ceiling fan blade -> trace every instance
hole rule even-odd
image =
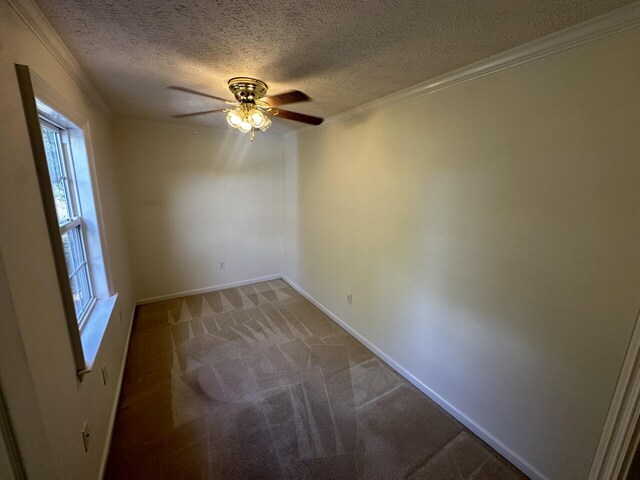
[[[196,112],[184,114],[174,115],[171,117],[176,118],[181,118],[194,116],[224,111],[224,109],[214,109],[216,110],[211,110]]]
[[[169,86],[166,88],[170,89],[175,90],[202,96],[214,99],[228,103],[235,104],[235,102],[232,102],[226,99],[209,94],[188,88],[184,87],[176,86]]]
[[[275,108],[271,108],[268,112],[281,118],[292,120],[308,124],[315,125],[319,125],[323,122],[323,118],[316,117],[308,115]]]
[[[300,91],[296,90],[292,90],[290,91],[284,92],[278,95],[264,97],[262,100],[269,104],[271,106],[275,106],[288,104],[293,103],[309,101],[312,100],[306,94]]]

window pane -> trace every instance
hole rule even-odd
[[[67,223],[72,217],[66,179],[59,137],[59,133],[53,129],[43,125],[41,129],[43,138],[54,198],[59,224]]]
[[[92,299],[88,268],[82,241],[81,226],[76,227],[63,233],[62,234],[62,241],[70,282],[76,315],[79,319]]]
[[[70,276],[85,260],[84,252],[83,250],[80,229],[80,225],[62,234],[62,241],[68,273]]]
[[[76,315],[79,319],[85,311],[91,300],[91,291],[89,286],[88,269],[87,265],[85,264],[70,278],[70,282]]]
[[[90,288],[89,283],[88,270],[88,266],[85,264],[82,268],[77,274],[80,294],[81,312],[76,315],[80,316],[82,312],[84,312],[88,305],[92,297]]]
[[[82,295],[80,291],[79,280],[78,275],[74,275],[74,276],[70,278],[70,283],[71,289],[76,315],[78,318],[82,313],[83,309],[82,308],[82,301],[81,303]]]

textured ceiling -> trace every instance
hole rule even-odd
[[[424,0],[270,0],[266,1],[196,0],[165,1],[138,0],[37,0],[38,5],[118,116],[170,121],[172,114],[221,107],[217,101],[165,89],[169,85],[180,85],[231,98],[225,83],[230,77],[243,75],[262,79],[270,85],[269,93],[274,94],[290,89],[300,89],[313,98],[314,102],[284,107],[305,113],[326,117],[546,35],[632,2],[628,0]],[[185,123],[226,127],[223,113],[181,120]],[[301,124],[279,119],[274,121],[273,132],[294,128]]]

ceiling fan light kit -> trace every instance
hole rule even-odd
[[[238,102],[236,108],[232,109],[226,109],[227,115],[227,121],[230,126],[244,133],[250,133],[250,139],[253,140],[256,128],[262,131],[267,130],[271,124],[268,114],[270,107],[267,103],[260,100],[266,95],[268,87],[265,83],[259,80],[243,77],[237,77],[229,80],[229,88]]]
[[[219,112],[225,112],[227,121],[229,125],[243,133],[249,133],[252,142],[256,130],[266,131],[272,123],[270,116],[280,116],[284,118],[313,125],[319,125],[324,120],[321,118],[280,109],[273,106],[308,101],[312,100],[305,93],[295,90],[290,91],[274,96],[266,96],[268,88],[267,84],[260,80],[247,77],[234,77],[227,82],[229,89],[237,101],[231,102],[225,99],[184,87],[172,86],[168,88],[198,95],[222,101],[235,108],[212,110],[177,115],[173,118],[180,118]]]
[[[234,109],[226,109],[227,115],[227,121],[230,126],[239,130],[244,133],[248,133],[252,130],[259,129],[263,131],[267,130],[271,124],[271,122],[266,113],[261,110],[260,107],[250,106],[245,104],[241,104]]]

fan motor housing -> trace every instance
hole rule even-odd
[[[247,77],[234,77],[227,82],[230,90],[238,102],[243,103],[252,103],[266,95],[268,88],[267,84],[260,80]]]

